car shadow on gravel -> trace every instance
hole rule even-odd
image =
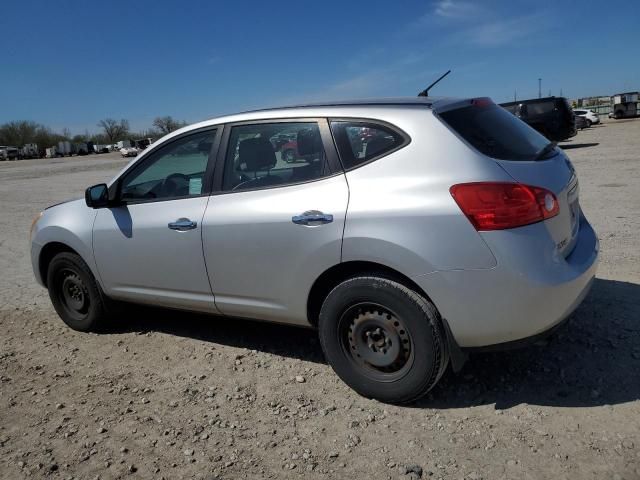
[[[598,143],[577,143],[575,144],[566,144],[560,145],[560,148],[564,150],[570,149],[574,149],[590,147],[597,146],[600,144]]]
[[[596,279],[590,293],[566,325],[548,339],[528,348],[503,352],[472,355],[460,373],[454,374],[449,370],[430,394],[412,406],[443,409],[495,404],[496,409],[504,409],[520,404],[574,407],[611,405],[640,400],[640,285],[617,281]],[[151,331],[252,350],[318,363],[325,363],[315,330],[242,319],[200,315],[167,310],[132,306],[115,321],[108,333],[145,333]]]
[[[612,280],[596,279],[590,293],[566,325],[548,339],[528,348],[504,352],[472,355],[459,375],[447,374],[428,396],[416,405],[432,408],[453,408],[489,404],[495,404],[495,409],[503,409],[522,404],[568,407],[582,407],[620,404],[640,399],[640,285]]]
[[[206,342],[259,351],[276,355],[318,363],[326,363],[320,347],[316,331],[312,329],[240,318],[207,315],[134,305],[127,305],[123,313],[117,314],[106,334],[135,333],[142,334],[153,331],[177,336],[190,338]]]

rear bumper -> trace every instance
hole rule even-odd
[[[453,336],[460,348],[490,347],[494,349],[510,348],[520,341],[543,334],[559,324],[573,312],[587,295],[596,273],[599,246],[595,231],[582,216],[576,244],[570,255],[566,258],[557,252],[554,242],[545,232],[544,225],[536,224],[511,230],[483,233],[483,237],[496,257],[499,264],[493,269],[438,272],[413,278],[429,295],[444,318],[448,321]]]

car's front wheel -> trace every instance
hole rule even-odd
[[[323,303],[319,318],[319,335],[325,357],[338,376],[348,385],[361,395],[391,403],[406,403],[414,401],[426,394],[437,382],[444,372],[448,363],[448,353],[445,335],[437,310],[428,300],[400,283],[389,279],[375,276],[361,276],[346,280],[332,290]]]
[[[107,313],[99,287],[89,268],[79,255],[72,253],[64,252],[58,254],[52,259],[47,272],[47,284],[50,298],[57,313],[66,324],[74,330],[85,331],[95,331],[100,329],[106,321]]]

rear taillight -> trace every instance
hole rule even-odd
[[[512,228],[539,222],[557,215],[559,211],[559,205],[557,199],[553,193],[543,188],[516,183],[498,182],[479,182],[454,185],[450,189],[451,194],[458,205],[477,230],[486,231]]]

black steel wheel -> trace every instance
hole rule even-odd
[[[427,299],[400,283],[390,279],[376,276],[359,276],[344,281],[335,287],[326,298],[321,308],[318,327],[321,344],[327,361],[342,380],[361,395],[391,403],[406,403],[414,401],[427,393],[438,381],[448,365],[448,353],[445,335],[440,318],[435,307]]]
[[[375,303],[358,303],[348,308],[343,314],[339,323],[340,335],[345,352],[362,370],[364,374],[378,381],[389,382],[401,378],[408,370],[412,364],[414,351],[410,334],[402,319],[387,308]]]
[[[68,326],[76,330],[85,331],[94,331],[100,329],[106,319],[107,314],[101,291],[89,268],[79,255],[68,252],[64,252],[56,255],[51,261],[47,270],[47,285],[51,301],[57,313]]]

